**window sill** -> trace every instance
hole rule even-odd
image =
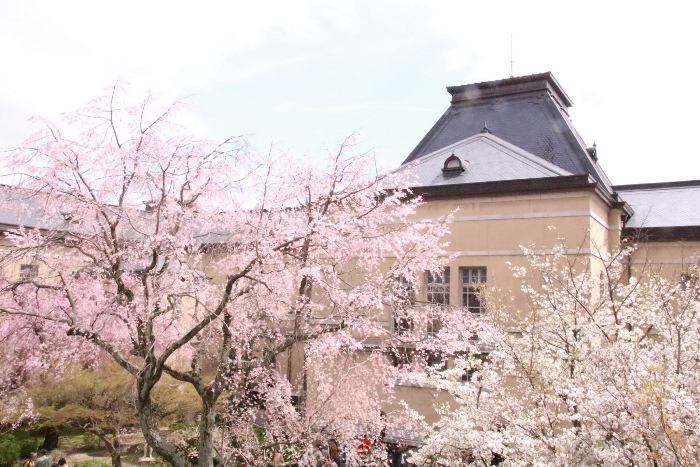
[[[429,389],[435,389],[437,388],[433,385],[420,383],[400,380],[395,381],[395,386],[406,387],[424,388]]]

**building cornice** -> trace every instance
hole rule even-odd
[[[612,188],[615,191],[630,191],[654,189],[663,189],[674,188],[691,187],[700,186],[700,180],[687,180],[685,181],[659,182],[657,183],[630,184],[624,185],[613,185]]]
[[[412,187],[411,189],[415,195],[421,196],[425,199],[439,199],[459,197],[506,196],[556,190],[561,191],[580,190],[584,189],[593,190],[598,184],[588,174],[566,176],[494,181]]]
[[[447,90],[452,96],[451,104],[459,104],[497,97],[507,96],[511,96],[515,94],[525,94],[540,91],[547,91],[557,102],[561,108],[566,109],[573,105],[572,101],[554,77],[551,72],[536,74],[458,86],[447,86]]]
[[[630,205],[615,195],[610,193],[588,174],[579,175],[496,181],[411,187],[413,195],[421,197],[426,200],[436,200],[445,199],[507,196],[557,192],[586,191],[595,193],[604,204],[613,209],[619,209],[627,219],[635,213]]]

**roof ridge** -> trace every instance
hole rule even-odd
[[[462,85],[449,86],[448,88],[455,88],[459,87],[472,85],[477,86],[487,84],[493,84],[502,82],[508,80],[532,79],[533,78],[543,78],[552,74],[548,71],[546,72],[534,73],[525,75],[513,76],[509,78],[505,78],[492,80],[483,81],[474,83],[470,83]]]
[[[444,147],[416,158],[411,161],[411,163],[419,164],[449,152],[453,152],[459,147],[469,145],[479,140],[485,140],[484,142],[497,149],[504,154],[517,156],[525,161],[536,165],[541,168],[557,174],[561,176],[573,175],[572,173],[555,164],[512,143],[496,135],[489,133],[479,133],[463,139]]]
[[[455,118],[455,114],[451,112],[452,106],[449,106],[447,110],[442,114],[438,120],[425,135],[402,163],[401,165],[404,165],[422,157],[417,155],[430,144],[447,125],[451,120]]]

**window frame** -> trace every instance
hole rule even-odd
[[[431,351],[427,353],[426,358],[426,367],[432,368],[436,371],[442,371],[447,369],[447,358],[443,353]]]
[[[478,266],[474,267],[459,267],[459,281],[461,301],[461,306],[474,316],[482,316],[485,312],[485,307],[481,295],[487,282],[487,267],[483,266]],[[476,281],[473,280],[475,271],[476,273]],[[464,280],[467,276],[467,281]]]
[[[401,312],[402,308],[414,306],[416,300],[415,287],[405,276],[401,275],[395,278],[394,288],[392,291],[393,302],[391,320],[391,330],[396,335],[402,335],[410,333],[414,330],[414,322],[412,318]]]
[[[401,347],[396,347],[390,350],[389,355],[391,362],[392,366],[396,368],[404,368],[413,365],[417,362],[417,357],[419,353],[416,348],[404,346],[399,346]]]
[[[443,268],[442,276],[434,276],[430,271],[426,271],[425,277],[426,281],[426,285],[425,289],[426,293],[426,303],[435,305],[448,306],[450,303],[450,291],[451,293],[450,281],[451,277],[450,272],[450,267],[447,266]]]
[[[464,383],[469,383],[478,381],[478,377],[476,380],[474,377],[475,375],[488,360],[490,352],[486,351],[480,351],[460,356],[460,358],[469,358],[470,356],[479,359],[481,367],[475,367],[465,368],[459,380]]]
[[[24,263],[20,265],[20,279],[25,281],[29,281],[37,277],[39,272],[39,265],[31,263]]]
[[[425,280],[426,303],[439,306],[450,306],[451,284],[450,286],[451,275],[449,266],[444,266],[442,276],[434,276],[430,271],[426,271]],[[442,322],[437,318],[429,317],[426,326],[426,336],[431,337],[437,336],[442,328]]]
[[[427,323],[427,327],[426,332],[427,336],[432,337],[437,336],[442,329],[442,321],[438,318],[428,318]]]
[[[392,315],[392,330],[395,335],[403,335],[411,333],[414,329],[414,323],[412,318],[407,316],[400,316],[394,311]]]

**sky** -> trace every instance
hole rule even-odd
[[[0,147],[15,147],[33,132],[29,120],[34,114],[57,120],[63,112],[75,110],[121,78],[131,83],[133,93],[157,92],[167,99],[187,98],[186,125],[197,137],[219,139],[242,134],[261,152],[270,147],[308,158],[335,147],[346,137],[358,131],[363,136],[359,150],[374,151],[385,169],[397,168],[448,107],[450,97],[444,87],[510,77],[512,64],[514,76],[551,71],[575,104],[570,112],[574,125],[588,145],[597,143],[599,161],[614,184],[700,179],[700,156],[695,139],[700,105],[697,10],[690,2],[588,1],[584,2],[403,0],[203,1],[198,2],[125,0],[119,2],[34,0],[25,2],[0,1]]]

